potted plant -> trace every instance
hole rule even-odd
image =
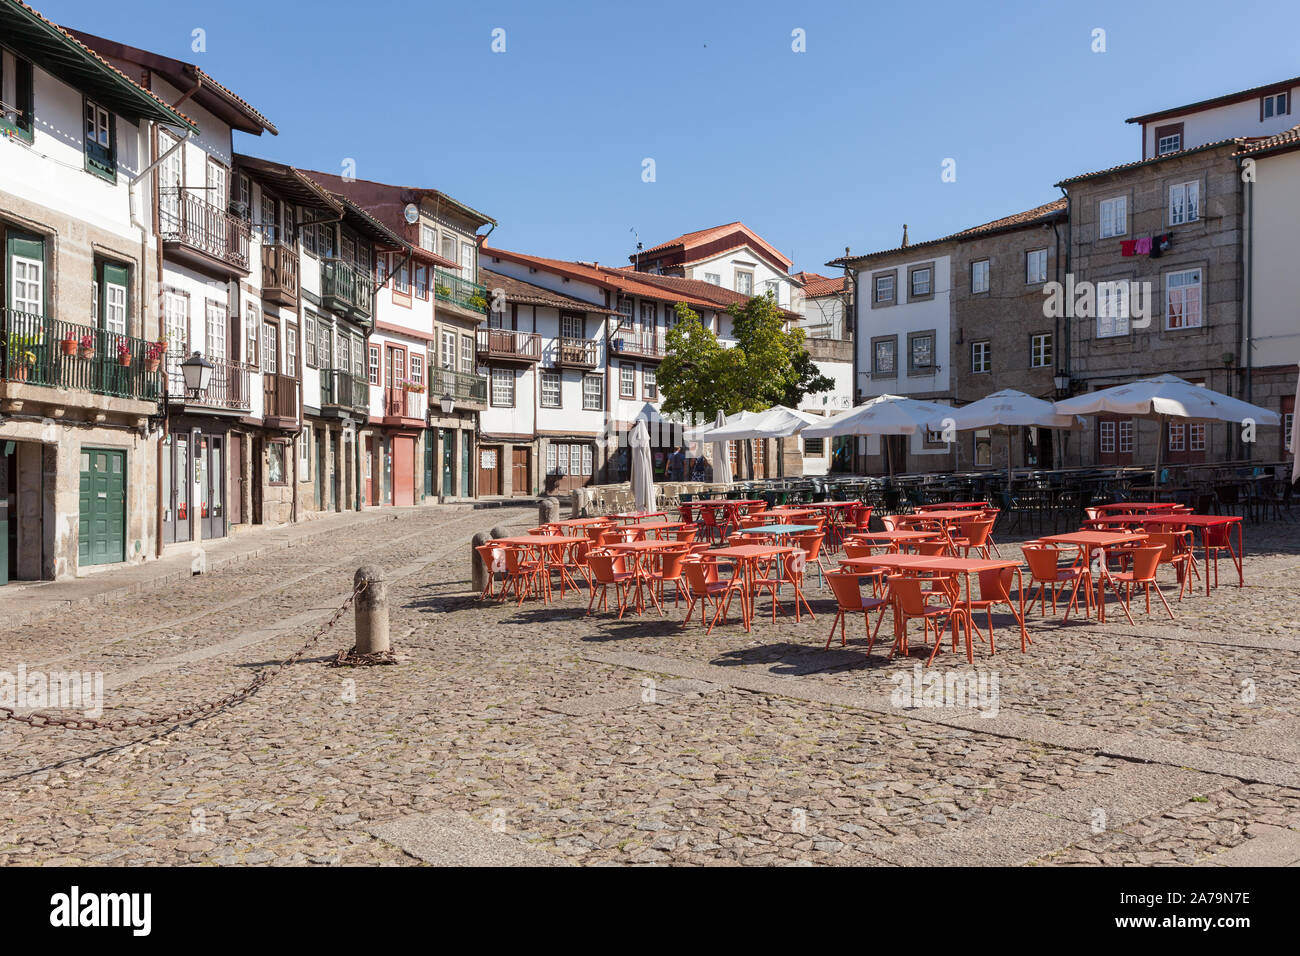
[[[123,342],[118,344],[117,349],[119,366],[128,367],[132,364],[132,358],[130,346],[127,343]]]
[[[95,355],[95,346],[93,337],[88,333],[80,337],[78,344],[78,349],[80,357],[84,359],[93,359]]]
[[[468,303],[470,306],[478,310],[486,312],[487,310],[487,300],[482,296],[477,294],[469,298]]]
[[[78,349],[78,342],[77,338],[73,332],[69,331],[61,342],[62,353],[67,356],[75,355]]]
[[[451,298],[451,287],[440,283],[436,285],[435,290],[437,296],[443,298]]]
[[[165,353],[167,343],[165,338],[157,341],[149,343],[146,348],[145,359],[145,367],[148,372],[157,372],[162,358]]]
[[[36,356],[33,351],[23,350],[19,351],[11,351],[11,370],[14,380],[20,382],[28,380],[31,367],[36,363]]]

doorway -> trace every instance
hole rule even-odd
[[[440,491],[443,496],[450,498],[455,496],[454,472],[455,460],[455,430],[443,428],[441,432],[442,452],[442,479],[440,487]]]
[[[415,438],[398,434],[391,439],[392,455],[392,476],[393,502],[394,506],[409,506],[414,505]]]
[[[193,446],[196,451],[199,475],[199,507],[202,539],[220,538],[226,536],[226,502],[225,445],[224,436],[204,434],[196,431]]]
[[[125,558],[126,460],[126,451],[83,447],[81,452],[78,542],[78,560],[80,566],[122,562]]]
[[[512,484],[512,496],[525,496],[530,494],[529,471],[530,448],[516,445],[512,450],[511,472]]]
[[[501,470],[500,465],[501,449],[497,447],[480,447],[479,454],[479,471],[478,480],[480,493],[484,495],[501,495]]]

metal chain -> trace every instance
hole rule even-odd
[[[24,723],[34,727],[55,727],[86,730],[106,729],[116,731],[131,728],[146,728],[179,722],[193,717],[208,715],[249,698],[258,690],[301,659],[341,618],[366,586],[366,581],[359,581],[343,603],[320,628],[294,653],[273,667],[259,672],[249,683],[219,699],[180,709],[166,714],[128,719],[108,719],[68,718],[44,713],[18,714],[12,708],[0,706],[0,718]]]

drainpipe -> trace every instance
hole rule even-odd
[[[1063,187],[1058,186],[1067,203],[1066,209],[1064,270],[1061,269],[1061,258],[1058,245],[1057,270],[1057,281],[1070,274],[1072,250],[1072,197]],[[1071,374],[1072,344],[1072,329],[1068,313],[1063,321],[1058,317],[1057,322],[1063,334],[1058,339],[1062,344],[1060,364],[1060,374],[1068,376]],[[1065,450],[1068,445],[1068,434],[1062,433],[1060,440],[1063,451],[1061,465],[1065,467]],[[1082,441],[1078,447],[1079,464],[1082,465]],[[1052,229],[1057,232],[1055,222]]]
[[[1253,402],[1253,243],[1254,217],[1253,213],[1254,179],[1244,184],[1247,193],[1246,214],[1247,219],[1245,248],[1239,252],[1239,257],[1245,257],[1241,263],[1245,303],[1245,314],[1241,319],[1244,323],[1244,337],[1239,333],[1239,341],[1244,341],[1244,366],[1246,377],[1244,387],[1244,397],[1247,402]],[[1240,170],[1241,161],[1237,163]]]

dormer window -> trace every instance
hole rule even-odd
[[[112,181],[116,180],[115,140],[112,116],[107,110],[91,100],[86,100],[84,105],[85,127],[85,158],[87,170]]]
[[[1280,92],[1261,97],[1261,121],[1278,116],[1289,115],[1291,111],[1289,92]]]
[[[1159,156],[1180,151],[1183,147],[1183,136],[1184,128],[1182,123],[1178,123],[1155,128],[1156,155]]]

